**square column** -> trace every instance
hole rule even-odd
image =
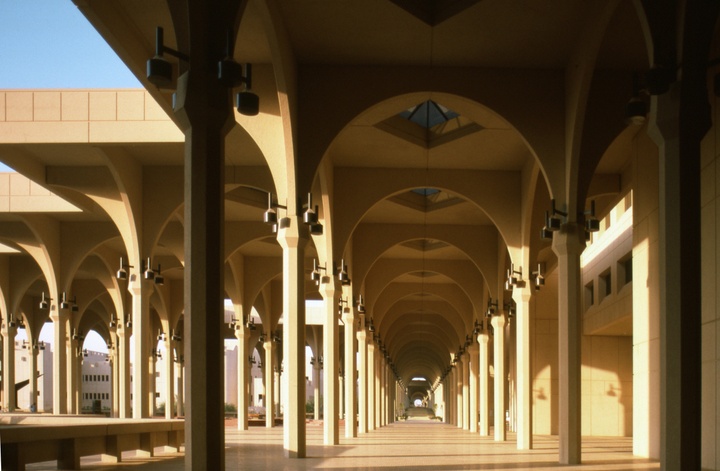
[[[67,405],[68,398],[67,389],[67,342],[66,338],[67,334],[66,328],[67,320],[67,315],[54,310],[50,315],[54,327],[53,342],[53,414],[64,414],[68,412]],[[5,336],[6,341],[14,350],[14,336],[11,338]],[[11,399],[14,403],[14,394],[12,399],[5,394],[5,402],[7,405]],[[14,368],[14,360],[11,364],[4,360],[4,364]]]
[[[305,232],[301,233],[299,229],[300,221],[297,216],[292,216],[288,226],[279,229],[278,240],[283,249],[283,357],[286,364],[285,371],[287,375],[287,394],[288,402],[284,412],[284,448],[286,456],[292,458],[304,458],[306,454],[305,397],[306,384],[305,379],[305,330],[306,326],[304,284],[304,251],[308,236]]]
[[[128,328],[119,317],[119,324],[117,332],[117,363],[116,367],[118,370],[118,392],[119,418],[131,418],[130,410],[131,406],[130,401],[130,346],[129,342],[130,332]]]
[[[493,316],[491,321],[494,329],[494,433],[495,441],[506,441],[506,430],[505,411],[506,407],[505,390],[506,374],[504,349],[505,351],[505,329],[506,321],[504,312],[497,315]]]
[[[5,411],[12,412],[17,408],[15,393],[15,338],[17,331],[17,327],[9,327],[7,317],[4,321],[2,332],[3,340],[3,367],[2,372],[3,394],[5,401],[2,405]]]
[[[368,378],[367,387],[368,391],[367,395],[368,399],[367,404],[367,430],[372,432],[376,427],[376,420],[375,408],[377,407],[376,402],[376,391],[375,386],[376,382],[375,377],[375,345],[369,342],[367,346],[367,380]]]
[[[324,322],[323,349],[323,366],[325,373],[323,385],[324,395],[323,399],[324,419],[323,424],[325,445],[334,445],[339,444],[339,422],[338,418],[339,398],[339,387],[338,383],[339,367],[339,334],[337,302],[336,295],[338,291],[333,284],[335,278],[333,277],[331,282],[322,284],[320,289],[324,302],[325,317]]]
[[[345,363],[344,367],[345,375],[344,388],[345,402],[345,438],[353,438],[357,436],[358,428],[356,418],[357,413],[356,398],[356,347],[355,318],[351,310],[343,313],[344,331],[344,359]]]
[[[470,361],[469,382],[469,392],[470,396],[469,409],[469,420],[470,418],[469,428],[470,432],[474,433],[478,432],[478,395],[479,355],[479,348],[477,343],[473,343],[467,349]]]
[[[532,449],[532,368],[530,356],[531,348],[530,323],[530,306],[531,290],[529,286],[513,289],[513,298],[516,303],[517,314],[516,319],[516,377],[517,399],[517,449],[522,450]]]
[[[558,311],[559,413],[559,460],[561,464],[579,464],[581,460],[581,349],[581,324],[582,312],[580,306],[581,281],[580,256],[585,246],[584,229],[574,224],[566,224],[561,231],[556,232],[553,237],[553,249],[558,258]]]
[[[238,340],[237,359],[237,378],[238,430],[248,430],[249,387],[249,374],[247,344],[250,335],[249,331],[245,327],[243,322],[239,329],[235,330],[235,336]]]
[[[461,360],[463,381],[462,382],[463,413],[462,420],[462,428],[468,431],[470,427],[469,423],[470,419],[469,409],[470,403],[469,383],[470,379],[470,375],[469,371],[470,367],[469,362],[469,355],[464,354]]]
[[[368,415],[368,390],[367,345],[367,334],[363,327],[357,332],[358,346],[358,429],[358,433],[368,433],[367,421]]]
[[[264,370],[264,378],[265,394],[264,398],[265,408],[265,422],[266,428],[272,428],[274,425],[274,401],[275,397],[274,390],[274,365],[275,363],[273,351],[272,334],[269,330],[265,332],[266,338],[263,347],[265,351]]]

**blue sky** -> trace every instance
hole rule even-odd
[[[0,89],[57,88],[137,88],[142,86],[81,13],[71,0],[0,0]],[[87,348],[99,351],[106,351],[105,343],[94,333],[87,338]],[[40,339],[52,342],[52,329],[44,329]],[[7,167],[0,163],[0,171],[8,171]]]
[[[81,13],[71,0],[0,0],[0,89],[15,88],[134,88],[142,86]]]

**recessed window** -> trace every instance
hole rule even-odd
[[[592,281],[585,285],[584,292],[585,310],[588,310],[594,303],[594,285]]]
[[[617,265],[618,271],[618,278],[619,286],[622,287],[632,282],[633,275],[632,266],[632,254],[630,253],[619,260]]]
[[[598,301],[602,301],[606,297],[612,294],[612,277],[610,269],[608,269],[599,276],[599,284],[598,291],[600,296]]]

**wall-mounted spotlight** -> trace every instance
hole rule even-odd
[[[569,213],[558,210],[555,205],[555,201],[553,198],[551,201],[551,211],[546,211],[545,218],[545,225],[541,231],[541,238],[545,240],[552,239],[552,233],[558,231],[561,227],[562,221],[558,215],[567,218],[568,214]]]
[[[228,322],[228,327],[232,330],[239,330],[241,326],[241,321],[238,319],[233,315],[231,318],[230,322]]]
[[[490,318],[491,317],[495,314],[498,307],[498,302],[492,302],[492,298],[488,299],[488,304],[486,312],[486,317]]]
[[[322,235],[323,231],[323,226],[318,221],[318,216],[319,208],[316,204],[313,208],[312,199],[312,193],[308,192],[308,201],[307,206],[303,214],[303,223],[308,226],[312,235]]]
[[[585,228],[587,232],[598,232],[600,229],[600,221],[596,218],[595,209],[595,201],[591,200],[590,210],[584,212],[585,216],[586,216],[585,221]]]
[[[52,301],[52,298],[48,297],[46,298],[45,294],[43,291],[41,295],[41,300],[39,304],[39,307],[41,310],[45,310],[49,309],[49,301]]]
[[[158,265],[155,275],[154,280],[155,285],[162,286],[164,285],[164,277],[161,273],[161,265],[159,262]]]
[[[505,290],[510,291],[515,287],[524,284],[522,277],[522,266],[519,271],[514,269],[514,264],[511,263],[510,267],[507,271],[507,276],[505,284]]]
[[[178,342],[182,341],[182,337],[177,331],[173,330],[171,330],[171,337],[172,341],[177,342]]]
[[[116,328],[117,326],[117,319],[114,314],[111,314],[109,324],[108,324],[110,329]]]
[[[160,350],[158,349],[153,349],[151,353],[152,356],[158,359],[162,359],[162,354]]]
[[[344,258],[343,260],[342,258],[341,263],[339,270],[337,270],[338,279],[341,283],[343,285],[349,285],[351,281],[350,280],[347,269],[347,265],[344,262]]]
[[[537,271],[532,272],[532,276],[534,277],[535,281],[535,290],[538,291],[545,285],[545,279],[544,275],[545,269],[545,264],[539,261]]]
[[[77,299],[75,295],[71,300],[68,297],[65,291],[64,293],[63,291],[60,305],[60,309],[71,309],[72,312],[77,312],[79,309],[77,303]]]
[[[225,57],[218,62],[218,79],[229,88],[244,85],[244,90],[237,94],[235,106],[242,115],[253,116],[259,114],[259,97],[251,91],[252,85],[252,69],[250,64],[246,64],[244,76],[242,66],[233,59],[234,50],[233,30],[229,28],[227,35]],[[174,88],[172,64],[165,59],[164,54],[166,53],[185,62],[189,62],[189,56],[181,52],[164,45],[164,32],[162,27],[156,27],[156,39],[155,56],[147,61],[146,72],[148,80],[159,88],[164,89]]]
[[[369,320],[367,327],[367,330],[372,333],[373,332],[375,332],[375,327],[373,321],[373,320],[372,316]]]
[[[120,257],[120,267],[117,272],[116,274],[116,278],[120,280],[127,280],[128,276],[128,274],[127,270],[135,267],[130,265],[125,264],[123,259],[124,258]]]
[[[132,322],[131,317],[127,316],[125,322],[125,326],[127,329],[131,329],[132,327]]]
[[[143,277],[146,280],[154,280],[155,274],[155,273],[151,266],[151,258],[147,256],[147,261],[146,265],[143,261],[142,265]]]
[[[255,320],[251,317],[249,317],[245,324],[246,328],[250,331],[254,331],[256,328],[254,321]]]
[[[73,328],[72,333],[72,339],[75,340],[82,342],[86,339],[82,330]]]
[[[483,331],[483,323],[481,322],[477,319],[475,319],[474,324],[473,335],[477,336],[478,335]]]
[[[268,208],[264,214],[263,220],[265,224],[272,226],[272,232],[276,233],[278,229],[278,217],[276,209],[277,208],[288,210],[286,205],[280,205],[279,202],[274,202],[272,193],[270,191],[268,194]],[[289,217],[279,219],[279,228],[285,228],[289,226]]]
[[[319,264],[317,260],[318,259],[313,259],[313,269],[311,273],[311,280],[315,282],[317,286],[318,284],[319,286],[322,281],[322,276],[320,272],[322,271],[326,271],[326,269],[325,265],[321,266]]]
[[[43,341],[39,341],[41,342],[35,342],[33,345],[33,349],[36,350],[45,350],[45,342]]]
[[[511,302],[505,303],[503,304],[503,308],[507,313],[508,311],[508,318],[514,318],[516,314],[516,307],[515,303],[511,301]]]
[[[249,363],[252,365],[256,364],[256,360],[254,356],[252,355],[251,354],[248,358]]]
[[[164,341],[166,340],[166,336],[164,332],[160,329],[159,328],[158,333],[157,340],[160,341]]]
[[[349,303],[347,298],[343,298],[341,297],[338,302],[338,315],[341,317],[344,312],[349,312],[349,306],[348,308]]]
[[[366,311],[362,294],[360,294],[355,302],[355,307],[357,308],[357,312],[363,315]]]

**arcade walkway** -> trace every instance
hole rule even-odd
[[[580,466],[558,466],[557,439],[548,437],[535,437],[536,449],[529,451],[517,451],[513,436],[509,437],[512,441],[500,444],[450,425],[435,423],[396,423],[354,439],[341,438],[339,446],[329,447],[322,446],[322,426],[308,424],[308,459],[290,460],[283,458],[282,439],[282,428],[252,428],[248,431],[238,431],[233,428],[226,428],[226,470],[284,470],[288,471],[317,469],[373,471],[414,470],[525,470],[532,469],[555,470],[612,470],[617,471],[659,469],[659,463],[633,457],[631,453],[632,443],[630,438],[592,438],[584,441],[583,452],[584,464]],[[185,469],[181,458],[157,457],[151,461],[136,459],[127,460],[130,469],[140,471],[177,471]],[[94,470],[126,469],[125,467],[103,465],[97,461],[83,460],[83,469]],[[29,470],[49,470],[55,467],[32,465]]]

